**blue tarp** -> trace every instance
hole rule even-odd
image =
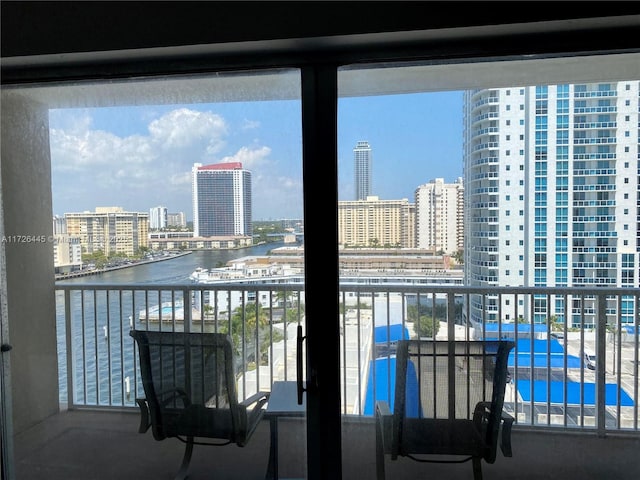
[[[552,353],[564,353],[564,347],[555,339],[551,339],[548,341],[545,339],[531,339],[528,338],[524,339],[518,339],[516,345],[515,350],[519,352],[531,352],[533,347],[533,353],[545,353],[549,351]]]
[[[404,326],[404,333],[402,324],[397,323],[393,324],[380,326],[375,327],[374,332],[374,338],[376,344],[380,343],[384,343],[388,341],[393,342],[403,339],[409,339],[409,333],[408,329]]]
[[[375,360],[370,362],[368,380],[363,413],[366,416],[373,416],[376,401],[386,401],[389,405],[390,410],[393,411],[394,405],[396,359],[393,355],[392,357],[382,357]],[[405,408],[408,416],[417,418],[419,409],[418,398],[417,376],[414,367],[412,363],[408,363],[407,374],[407,383],[406,404]],[[375,369],[375,386],[374,383],[374,367]],[[374,399],[374,389],[375,391],[375,400]]]
[[[548,399],[548,393],[550,393],[550,404],[564,405],[564,382],[560,381],[551,381],[547,389],[547,382],[543,380],[533,380],[533,389],[534,403],[547,403]],[[595,383],[586,383],[572,382],[570,381],[566,383],[567,391],[567,405],[574,405],[595,406]],[[608,406],[617,406],[618,384],[605,384],[605,404]],[[527,380],[517,379],[516,383],[518,391],[524,402],[531,402],[531,381]],[[622,388],[620,391],[620,406],[634,406],[634,401]],[[581,402],[581,388],[583,393],[583,402]]]
[[[529,335],[532,331],[531,324],[527,323],[516,324],[512,323],[503,323],[501,326],[497,323],[487,323],[476,328],[481,332],[484,332],[484,338],[488,340],[493,340],[498,339],[498,333],[499,331],[502,338],[510,338],[514,337],[517,324],[517,329],[518,335]],[[547,326],[544,324],[533,324],[533,332],[538,333],[543,333],[547,332]]]
[[[528,368],[532,366],[535,368],[565,368],[565,362],[564,348],[557,340],[553,339],[548,340],[544,339],[517,339],[516,348],[510,352],[508,362],[508,367],[516,367],[516,357],[518,368]],[[580,358],[572,355],[567,355],[567,368],[581,368],[581,363]]]
[[[532,366],[535,368],[564,368],[565,355],[561,353],[553,353],[549,354],[545,353],[517,352],[515,353],[511,351],[508,360],[508,367],[516,367],[516,354],[517,356],[517,368],[528,368]],[[572,355],[567,355],[567,368],[581,368],[581,363],[580,358]]]

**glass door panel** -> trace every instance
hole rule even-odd
[[[564,295],[502,294],[495,287],[544,287],[637,286],[630,273],[620,275],[613,267],[617,249],[635,248],[634,228],[615,228],[614,213],[634,212],[636,195],[627,188],[636,176],[638,136],[615,127],[636,118],[638,89],[637,54],[623,56],[512,60],[498,63],[357,65],[338,70],[338,234],[340,273],[341,374],[343,427],[343,458],[373,458],[375,450],[374,407],[376,400],[394,404],[395,347],[398,340],[420,338],[479,340],[500,334],[514,338],[530,335],[565,339],[569,329],[582,332],[561,348],[569,365],[585,349],[597,350],[597,359],[606,354],[611,369],[618,372],[621,338],[606,347],[603,329],[597,339],[584,330],[598,325],[598,311],[593,300],[583,307],[574,300],[574,315],[567,310],[571,300]],[[579,416],[594,415],[594,405],[556,407],[544,402],[536,403],[511,385],[507,387],[505,409],[524,424],[582,425]],[[561,382],[593,382],[592,366],[535,372]],[[633,317],[616,313],[609,300],[606,323],[611,331]],[[529,369],[512,367],[512,375],[527,382],[535,373],[529,358]],[[345,462],[345,479],[361,473],[358,466]],[[624,422],[622,401],[617,412],[606,410]],[[462,294],[460,287],[478,289]],[[625,256],[628,270],[633,256]]]
[[[2,98],[26,98],[48,109],[50,151],[42,153],[40,162],[50,162],[54,229],[49,240],[55,250],[57,337],[47,341],[57,342],[60,405],[72,407],[112,407],[137,409],[136,399],[145,395],[130,329],[230,335],[233,346],[238,400],[242,402],[258,392],[274,393],[260,431],[248,442],[246,462],[227,467],[254,477],[258,470],[268,477],[306,477],[306,409],[297,404],[297,326],[305,326],[301,102],[300,70],[282,70],[171,77],[103,83],[93,82],[4,89]],[[19,382],[37,382],[29,376],[15,375]],[[179,450],[183,444],[171,438]]]

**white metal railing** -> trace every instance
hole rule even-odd
[[[635,289],[604,289],[437,286],[401,285],[392,281],[378,284],[341,284],[338,301],[340,305],[342,410],[345,415],[370,416],[373,399],[392,398],[390,373],[379,370],[376,359],[393,355],[396,341],[402,337],[431,336],[441,339],[511,338],[518,342],[509,364],[511,381],[507,388],[505,407],[522,426],[592,430],[603,435],[607,430],[639,432],[639,353],[640,293]],[[238,392],[243,398],[258,390],[269,390],[274,380],[296,380],[296,327],[305,324],[303,283],[278,283],[206,285],[200,284],[177,285],[61,284],[56,285],[60,375],[60,400],[71,408],[135,408],[135,397],[143,395],[133,341],[129,336],[130,328],[202,332],[219,331],[231,334],[238,358]]]

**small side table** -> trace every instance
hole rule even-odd
[[[278,421],[280,417],[304,417],[306,413],[306,396],[303,396],[303,405],[297,404],[297,383],[294,381],[277,381],[273,383],[266,410],[265,411],[265,418],[268,418],[270,422],[270,451],[267,471],[265,480],[278,480]]]

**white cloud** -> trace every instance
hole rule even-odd
[[[227,135],[227,124],[221,116],[210,112],[203,112],[182,108],[170,112],[151,122],[148,128],[153,142],[159,144],[161,148],[167,150],[180,148],[199,143],[205,143],[207,152],[211,153],[219,151],[223,145],[222,139]]]
[[[169,176],[169,183],[174,186],[181,186],[179,187],[188,186],[190,187],[192,178],[190,173],[192,172],[188,171],[174,174]]]
[[[277,168],[284,168],[272,159],[272,148],[249,139],[231,155],[219,155],[226,148],[229,135],[227,123],[223,117],[210,111],[204,112],[181,108],[147,120],[148,124],[142,126],[141,133],[120,136],[105,130],[96,129],[90,116],[83,112],[75,118],[70,115],[57,116],[50,131],[54,209],[55,214],[93,209],[102,205],[117,205],[129,210],[146,211],[153,205],[165,205],[172,211],[184,211],[190,218],[191,206],[191,170],[193,163],[241,162],[244,168],[252,172],[254,218],[274,218],[280,216],[300,216],[302,197],[301,181],[289,177]],[[261,123],[245,120],[244,127],[259,128]],[[114,128],[115,132],[124,128]]]
[[[243,168],[247,170],[253,170],[265,162],[271,152],[271,148],[264,146],[257,148],[242,147],[233,155],[224,157],[221,161],[221,163],[240,162],[243,164]]]

